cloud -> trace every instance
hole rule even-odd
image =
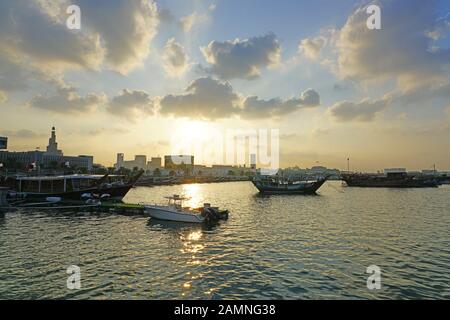
[[[13,82],[10,86],[0,77],[0,88],[9,87],[13,89],[20,87],[25,87],[29,79],[36,79],[42,81],[48,81],[61,82],[63,73],[69,69],[80,69],[99,70],[105,67],[125,73],[142,64],[148,55],[151,42],[155,35],[158,22],[156,5],[149,1],[131,0],[105,1],[107,0],[90,1],[86,0],[62,1],[57,2],[44,0],[25,1],[2,0],[0,4],[0,71],[8,70]],[[69,30],[66,26],[66,20],[68,16],[66,9],[69,4],[79,5],[81,9],[81,30]]]
[[[318,37],[302,41],[301,46],[304,54],[317,60],[322,56],[321,64],[327,66],[341,79],[366,86],[391,84],[394,88],[378,99],[355,102],[344,101],[336,103],[329,111],[339,121],[372,121],[377,113],[394,104],[405,105],[423,103],[435,99],[444,99],[450,97],[450,81],[448,72],[450,64],[450,49],[439,47],[437,40],[443,37],[450,29],[450,25],[447,18],[439,18],[436,14],[436,1],[406,0],[391,1],[379,0],[375,2],[381,7],[382,30],[369,30],[366,24],[368,16],[365,5],[357,8],[348,18],[342,28],[329,30]],[[314,42],[321,37],[326,37],[326,42]],[[342,90],[341,85],[333,87],[337,90]]]
[[[164,48],[164,52],[162,56],[163,63],[163,67],[167,74],[171,77],[178,77],[182,75],[187,71],[189,67],[188,58],[187,54],[186,54],[183,46],[177,42],[176,42],[174,38],[170,38],[167,42]]]
[[[446,108],[445,109],[444,111],[446,115],[448,120],[450,120],[450,106]]]
[[[210,42],[207,46],[201,48],[203,54],[205,58],[210,65],[206,70],[211,73],[216,75],[223,79],[230,79],[234,78],[251,79],[257,78],[260,74],[262,68],[274,66],[280,62],[281,48],[279,42],[274,34],[269,34],[264,36],[254,37],[246,39],[236,39],[232,41],[219,42],[215,41]]]
[[[192,82],[187,88],[185,94],[179,95],[167,95],[162,98],[160,102],[161,107],[160,112],[163,114],[194,118],[209,119],[218,119],[231,116],[237,111],[235,104],[239,98],[229,83],[207,77],[205,78],[200,78]]]
[[[180,95],[167,95],[160,99],[160,113],[191,118],[210,119],[210,120],[238,116],[245,119],[260,119],[274,117],[280,117],[306,107],[314,107],[320,104],[320,96],[314,89],[308,89],[301,93],[300,97],[287,99],[275,98],[267,100],[261,99],[256,96],[252,96],[242,99],[240,94],[235,92],[229,83],[208,77],[198,79],[192,82],[186,90],[187,93]]]
[[[7,94],[3,91],[0,90],[0,104],[1,104],[7,101],[8,99],[8,98]]]
[[[363,122],[369,122],[375,119],[376,115],[387,107],[388,101],[387,99],[372,100],[368,99],[364,99],[357,103],[346,101],[339,102],[333,105],[328,111],[338,122],[348,122],[352,121]]]
[[[95,128],[87,132],[85,131],[84,130],[76,134],[84,134],[92,136],[97,136],[102,135],[104,134],[109,136],[113,134],[118,134],[122,135],[126,134],[130,132],[130,130],[124,128],[116,127],[111,127],[107,128],[102,127],[98,128]]]
[[[398,103],[404,105],[423,103],[431,100],[439,98],[448,99],[450,98],[450,79],[447,79],[447,81],[443,80],[429,83],[422,83],[418,84],[413,88],[409,88],[396,90],[392,91],[385,95],[393,103]]]
[[[41,133],[37,133],[31,130],[27,129],[21,129],[19,130],[10,130],[2,131],[2,135],[9,137],[17,138],[22,139],[26,139],[41,138],[46,136],[45,134]]]
[[[37,95],[30,100],[28,104],[31,107],[45,110],[57,113],[68,114],[66,113],[79,114],[93,111],[97,107],[106,103],[107,99],[104,94],[100,94],[90,93],[83,97],[79,95],[74,87],[57,87],[55,95]]]
[[[207,10],[203,12],[199,12],[195,11],[188,15],[182,17],[178,19],[170,10],[166,8],[162,8],[158,9],[158,19],[160,23],[164,24],[164,27],[162,31],[172,35],[174,34],[178,34],[181,32],[187,34],[191,33],[195,31],[200,30],[200,27],[203,27],[211,21],[211,12],[215,10],[212,4]]]
[[[241,112],[242,117],[249,119],[262,118],[279,117],[296,111],[305,107],[314,107],[320,105],[320,96],[314,89],[309,89],[301,93],[300,98],[293,98],[285,100],[279,98],[275,98],[268,100],[259,99],[257,96],[251,96],[246,98],[243,103],[242,114]]]
[[[340,83],[335,83],[333,86],[333,90],[337,91],[339,92],[348,90],[354,88],[354,85],[350,82],[344,82]]]
[[[319,37],[303,39],[300,43],[299,46],[299,52],[303,54],[306,58],[313,60],[317,60],[319,58],[321,50],[323,49],[326,44],[326,38],[321,36],[317,36]]]
[[[23,90],[28,87],[28,81],[31,79],[36,78],[37,74],[25,66],[21,65],[17,58],[8,57],[0,51],[0,88],[4,91],[12,91]]]
[[[198,26],[202,24],[208,23],[210,19],[208,14],[204,13],[193,12],[192,14],[182,17],[179,22],[182,29],[184,33],[188,33],[192,31],[194,27]]]
[[[312,131],[312,136],[316,138],[318,138],[326,136],[330,134],[330,129],[326,128],[317,128]]]
[[[366,7],[359,8],[349,17],[339,33],[336,43],[338,58],[337,64],[338,72],[341,77],[353,79],[357,81],[384,81],[392,79],[398,84],[399,88],[403,90],[421,85],[434,83],[448,79],[448,70],[444,69],[450,65],[450,50],[437,47],[427,32],[435,30],[440,24],[436,15],[436,1],[407,0],[389,1],[380,0],[382,19],[382,30],[371,30],[367,28],[366,23],[367,18]]]
[[[311,89],[307,89],[306,91],[302,92],[300,99],[298,99],[298,101],[301,105],[313,107],[314,106],[318,106],[320,103],[320,97],[318,93],[315,90]]]
[[[170,24],[177,20],[176,19],[175,17],[169,9],[165,8],[159,8],[157,13],[158,15],[158,19],[160,23],[165,23]]]
[[[51,70],[55,68],[59,70],[69,67],[83,67],[92,69],[99,68],[103,55],[103,51],[100,45],[100,39],[94,34],[78,32],[72,32],[66,27],[61,18],[67,15],[60,15],[59,21],[47,12],[45,8],[39,6],[40,2],[3,0],[0,4],[0,53],[11,60],[18,59],[33,66],[34,68]]]
[[[122,73],[126,73],[138,66],[142,64],[149,54],[150,50],[150,44],[156,34],[159,21],[157,7],[155,3],[150,1],[132,0],[120,0],[116,1],[102,0],[90,1],[92,0],[78,0],[73,3],[79,5],[82,11],[82,28],[85,27],[91,32],[100,36],[103,45],[106,51],[105,55],[106,61],[110,67]]]
[[[114,97],[110,102],[107,107],[107,111],[117,116],[121,116],[128,120],[133,121],[140,117],[144,116],[153,115],[155,110],[155,105],[153,99],[149,95],[149,94],[143,91],[134,90],[130,90],[124,89],[119,95]]]

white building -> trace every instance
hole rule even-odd
[[[121,168],[125,168],[131,170],[132,170],[137,167],[139,169],[144,169],[144,171],[147,167],[147,156],[145,155],[135,155],[135,156],[134,160],[124,160],[124,154],[122,153],[118,153],[117,156],[117,160],[115,164],[114,163],[114,167],[118,170]]]
[[[160,157],[151,157],[151,160],[147,162],[147,168],[145,168],[149,171],[153,171],[156,169],[161,169],[162,167],[162,158]]]

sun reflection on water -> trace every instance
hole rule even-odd
[[[182,285],[182,291],[181,295],[185,296],[186,291],[191,290],[195,281],[202,278],[202,274],[197,273],[193,274],[191,272],[193,267],[200,265],[204,262],[199,257],[199,256],[205,248],[205,245],[201,243],[203,235],[202,230],[193,230],[187,233],[180,233],[180,239],[182,243],[182,249],[180,250],[182,254],[186,255],[186,265],[189,271],[185,273],[186,281]]]
[[[201,239],[203,235],[202,233],[199,229],[198,231],[193,231],[189,233],[186,235],[181,234],[180,236],[180,240],[181,240],[183,244],[183,248],[181,250],[182,253],[187,253],[192,254],[192,258],[195,258],[194,254],[198,253],[204,249],[205,247],[204,245],[200,243],[195,243]]]
[[[193,208],[200,207],[203,205],[203,199],[199,184],[185,184],[187,185],[183,185],[183,195],[189,198],[189,200],[186,200],[184,203],[185,206],[188,206]]]
[[[200,231],[196,231],[189,233],[187,237],[188,240],[192,241],[196,241],[200,240],[202,236],[202,232]]]

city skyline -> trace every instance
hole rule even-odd
[[[28,2],[4,1],[0,4],[0,72],[9,76],[0,78],[0,136],[9,136],[9,150],[32,151],[38,146],[43,150],[50,126],[59,128],[58,144],[68,154],[91,154],[97,163],[112,167],[117,153],[154,156],[172,154],[173,135],[178,134],[198,143],[208,144],[210,133],[236,129],[278,129],[280,140],[280,167],[311,167],[318,164],[345,170],[350,156],[353,168],[363,171],[375,171],[389,167],[405,167],[411,170],[429,169],[435,164],[440,169],[450,171],[450,83],[448,71],[450,60],[448,33],[450,4],[444,1],[375,1],[381,6],[382,30],[369,30],[366,26],[366,6],[374,1],[286,1],[282,6],[273,1],[155,1],[117,1],[100,5],[85,0],[69,1],[82,9],[81,30],[68,30],[65,26],[67,1],[35,1]],[[95,22],[98,11],[102,10],[102,26]],[[130,26],[117,34],[117,24]],[[248,11],[259,19],[247,19]]]

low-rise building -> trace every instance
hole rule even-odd
[[[153,172],[154,170],[159,169],[159,171],[162,167],[162,161],[161,157],[151,157],[151,160],[147,162],[147,171]]]
[[[19,152],[9,151],[0,151],[0,163],[3,163],[3,166],[7,168],[9,164],[16,167],[20,167],[24,168],[32,166],[35,167],[47,168],[52,167],[59,168],[63,167],[84,168],[88,170],[92,170],[93,164],[93,156],[86,155],[74,156],[65,156],[61,150],[57,149],[56,135],[56,131],[54,127],[52,127],[51,136],[49,140],[49,144],[47,147],[46,152],[40,151],[23,151]]]
[[[134,160],[124,160],[124,154],[122,153],[118,153],[117,156],[117,160],[115,164],[114,163],[114,167],[118,170],[121,168],[132,170],[135,168],[142,169],[147,169],[147,156],[145,155],[135,155],[135,156]]]

